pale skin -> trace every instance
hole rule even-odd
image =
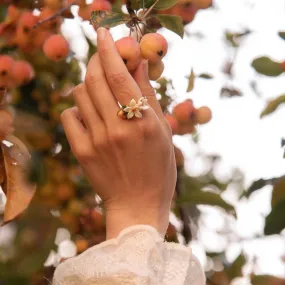
[[[147,75],[147,61],[143,60],[131,76],[123,61],[117,52],[111,35],[108,30],[101,27],[98,31],[98,52],[91,59],[88,65],[85,81],[74,89],[74,95],[76,106],[63,112],[61,117],[64,128],[73,153],[81,165],[90,183],[96,192],[103,200],[106,212],[107,239],[115,238],[124,228],[134,225],[141,224],[154,226],[160,234],[165,235],[169,221],[169,214],[176,181],[176,168],[171,129],[163,114]],[[116,115],[119,109],[118,101],[121,105],[128,105],[132,99],[137,100],[143,96],[147,97],[150,108],[142,112],[143,118],[134,118],[126,121]]]

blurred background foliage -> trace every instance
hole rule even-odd
[[[96,42],[85,33],[89,49],[84,61],[80,60],[71,52],[65,60],[54,62],[45,56],[41,48],[35,48],[32,41],[24,47],[14,40],[18,22],[7,24],[8,6],[13,3],[20,11],[34,11],[34,15],[39,15],[44,7],[56,2],[60,5],[54,8],[54,13],[65,7],[69,7],[73,1],[2,1],[0,8],[0,53],[30,63],[35,74],[28,82],[9,88],[2,108],[6,108],[13,116],[15,132],[3,139],[0,154],[0,171],[0,182],[3,192],[0,196],[3,226],[0,230],[0,235],[5,242],[0,242],[0,285],[33,285],[50,284],[55,266],[60,262],[79,253],[105,240],[104,208],[99,198],[90,187],[71,152],[60,121],[60,115],[63,110],[73,106],[72,89],[81,82],[88,60],[96,50]],[[269,235],[284,235],[285,221],[285,177],[261,178],[245,190],[243,170],[235,169],[228,181],[220,181],[215,174],[215,169],[222,157],[215,155],[198,154],[207,162],[207,172],[199,176],[189,176],[184,169],[184,156],[181,150],[176,147],[176,154],[178,178],[172,209],[172,219],[167,232],[166,240],[187,244],[199,239],[198,225],[202,216],[199,206],[204,205],[220,208],[229,223],[237,218],[235,206],[222,198],[222,193],[233,186],[239,194],[239,199],[247,199],[255,192],[267,185],[272,185],[271,211],[265,218],[263,235],[258,238]],[[207,285],[227,285],[245,275],[243,269],[247,262],[247,254],[242,251],[234,261],[228,262],[224,252],[207,252]],[[179,0],[174,7],[161,12],[170,15],[182,16],[184,26],[190,25],[197,13],[203,13],[204,8],[215,9],[215,3],[203,0]],[[160,78],[155,85],[162,108],[167,115],[177,103],[173,98],[179,98],[170,78]],[[281,75],[285,70],[285,64],[264,56],[252,60],[252,67],[260,74],[273,77]],[[247,275],[247,282],[235,284],[272,285],[285,285],[285,278],[267,275],[257,275],[253,271]],[[56,24],[46,28],[53,33],[60,33],[62,24],[67,20],[83,21],[76,16],[76,5],[72,5],[74,9],[64,9],[61,13]],[[238,33],[227,31],[224,36],[228,47],[236,53],[243,39],[251,35],[251,31],[247,30]],[[193,69],[188,78],[188,86],[189,98],[197,80],[215,80],[214,75],[206,73],[195,74]],[[262,118],[272,113],[285,102],[283,94],[269,102],[260,115]],[[240,89],[226,85],[221,90],[221,97],[229,98],[243,95]],[[182,135],[192,133],[190,140],[199,146],[199,132],[193,130],[180,133]],[[230,78],[234,77],[232,70],[235,57],[224,66],[224,71]],[[232,240],[239,241],[228,227],[221,234],[227,237],[228,245]],[[117,1],[112,3],[114,11],[120,11],[124,3]],[[148,24],[154,30],[161,28],[157,21],[151,19]],[[24,169],[22,164],[30,158],[25,145],[31,154],[28,169]],[[38,38],[45,31],[35,29],[33,37]],[[285,40],[285,33],[280,30],[279,36]],[[24,182],[23,175],[30,179]],[[36,193],[34,186],[36,182]]]

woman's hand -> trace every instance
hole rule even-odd
[[[72,151],[82,166],[91,184],[105,204],[107,229],[107,239],[116,237],[120,231],[129,226],[140,224],[147,224],[156,228],[161,234],[165,234],[169,220],[169,212],[176,181],[176,170],[171,131],[170,127],[164,117],[154,91],[149,82],[147,61],[143,60],[132,76],[128,71],[116,50],[113,40],[108,30],[101,27],[98,31],[98,52],[91,59],[88,65],[85,81],[74,89],[74,96],[77,107],[66,110],[62,115],[62,120]],[[134,118],[129,120],[124,120],[117,116],[119,108],[118,102],[122,105],[128,105],[131,99],[139,100],[142,96],[146,96],[151,107],[143,112],[143,119]]]

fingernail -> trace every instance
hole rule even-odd
[[[106,35],[107,30],[103,27],[99,27],[101,28],[97,29],[97,33],[99,40],[104,40]]]

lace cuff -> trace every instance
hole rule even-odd
[[[168,243],[164,241],[155,228],[145,225],[137,225],[128,228],[122,231],[117,238],[106,241],[87,250],[79,256],[67,260],[58,266],[54,275],[53,285],[116,285],[114,284],[135,285],[201,285],[205,284],[205,279],[203,271],[199,262],[196,257],[192,255],[190,248],[176,243]]]

